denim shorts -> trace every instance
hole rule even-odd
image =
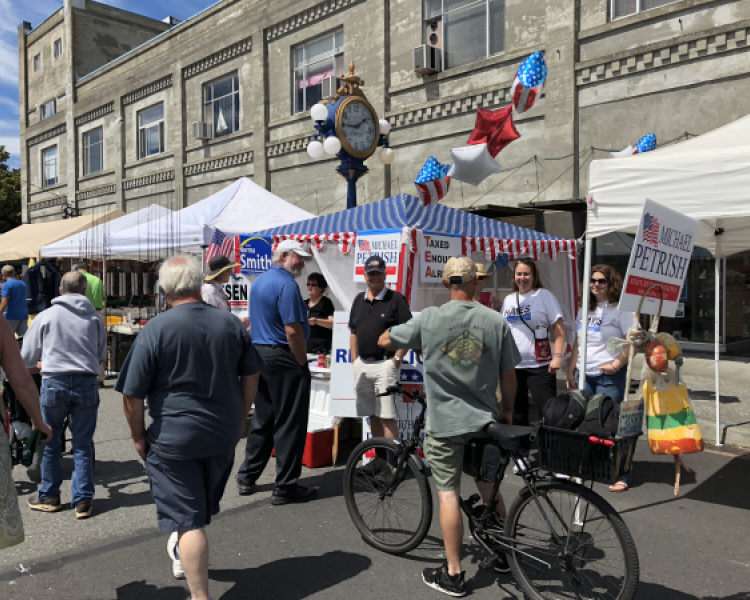
[[[211,523],[211,517],[219,512],[219,505],[232,469],[234,460],[234,449],[230,454],[187,460],[177,460],[161,457],[150,449],[146,461],[146,469],[157,511],[158,527],[161,532],[189,531],[199,529]]]

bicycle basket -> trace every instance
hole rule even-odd
[[[614,446],[590,443],[588,433],[541,426],[538,433],[540,468],[545,471],[552,472],[597,482],[611,484],[621,479],[629,472],[637,439],[640,434],[614,439]]]

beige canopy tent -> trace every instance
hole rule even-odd
[[[38,259],[42,247],[100,224],[125,215],[121,210],[113,210],[108,212],[36,224],[24,224],[0,236],[0,261],[18,260],[30,258]]]

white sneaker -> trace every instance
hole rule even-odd
[[[178,543],[179,535],[178,537],[178,532],[173,532],[169,538],[167,546],[167,553],[173,563],[172,568],[173,576],[177,579],[184,579],[185,577],[181,561],[179,558]]]

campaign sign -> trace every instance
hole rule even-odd
[[[619,419],[618,424],[617,437],[623,437],[636,434],[641,433],[644,413],[644,404],[642,400],[639,401],[630,401],[622,403],[620,407]]]
[[[240,246],[239,260],[240,262],[240,272],[244,275],[258,275],[267,271],[272,266],[272,242],[270,237],[241,235],[239,236]]]
[[[420,282],[439,283],[442,281],[443,270],[447,262],[450,258],[462,255],[462,241],[461,237],[454,236],[436,235],[426,233],[421,236],[420,253]]]
[[[249,298],[250,282],[249,278],[241,275],[232,275],[228,283],[224,284],[224,291],[227,297],[231,312],[240,318],[249,317],[249,307],[248,302]]]
[[[698,221],[650,200],[646,200],[638,230],[633,245],[619,306],[622,311],[636,312],[645,290],[653,284],[660,284],[663,289],[664,301],[662,316],[674,317],[680,297],[682,288],[685,282],[699,225]],[[643,303],[641,313],[654,315],[658,313],[660,293],[658,289],[652,289]]]
[[[354,277],[354,281],[364,282],[364,266],[368,258],[373,255],[379,255],[386,262],[386,283],[398,283],[401,248],[401,231],[384,233],[358,233],[355,246]]]

